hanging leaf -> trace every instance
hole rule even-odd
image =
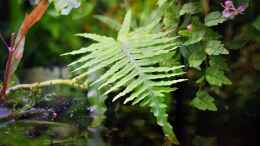
[[[188,59],[189,63],[189,66],[197,69],[200,70],[200,66],[205,59],[206,59],[206,55],[203,48],[201,47],[197,48],[192,48],[191,52],[192,50],[191,54]]]
[[[210,56],[209,65],[220,70],[227,71],[229,69],[225,59],[224,60],[223,56]]]
[[[209,84],[219,86],[225,85],[229,85],[233,83],[225,76],[224,71],[217,69],[219,68],[213,67],[208,67],[206,71],[206,80],[207,80]]]
[[[196,108],[200,110],[207,111],[205,110],[212,111],[217,111],[217,108],[214,102],[216,100],[206,92],[204,91],[199,91],[196,93],[196,97],[191,101],[191,105]]]

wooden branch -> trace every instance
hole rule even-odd
[[[30,90],[34,89],[41,88],[49,86],[64,85],[71,86],[75,88],[81,89],[82,90],[86,90],[87,88],[87,86],[86,85],[82,85],[78,83],[77,84],[77,80],[71,80],[59,79],[55,79],[57,80],[52,80],[40,82],[29,84],[22,84],[11,87],[7,90],[7,94],[8,94],[17,90]]]

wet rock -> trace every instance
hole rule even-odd
[[[10,115],[11,114],[11,110],[5,107],[1,106],[0,107],[0,118],[6,117]]]

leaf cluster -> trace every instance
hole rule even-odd
[[[75,55],[80,54],[84,56],[68,65],[76,69],[72,70],[78,74],[78,77],[87,76],[101,69],[106,70],[97,80],[91,83],[93,85],[100,83],[99,89],[106,89],[104,95],[108,95],[110,93],[118,91],[113,98],[113,102],[123,97],[124,97],[124,104],[131,102],[132,105],[138,104],[150,108],[157,120],[157,123],[162,127],[165,134],[172,142],[177,143],[177,139],[168,120],[166,100],[166,95],[175,90],[171,85],[184,81],[184,79],[175,78],[185,73],[181,71],[184,66],[172,66],[168,67],[164,66],[160,66],[160,60],[156,58],[162,55],[172,53],[181,45],[178,42],[177,37],[171,37],[168,32],[155,31],[155,27],[159,24],[159,19],[148,25],[131,31],[131,11],[128,11],[125,17],[124,21],[116,39],[109,37],[93,34],[86,33],[77,35],[95,41],[95,42],[88,46],[64,55]]]

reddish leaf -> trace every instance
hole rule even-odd
[[[33,10],[30,14],[26,15],[26,16],[19,30],[15,39],[16,40],[12,42],[10,47],[8,47],[9,51],[8,59],[7,61],[5,70],[4,75],[4,80],[3,87],[1,91],[1,97],[5,96],[8,85],[9,80],[10,82],[11,77],[15,71],[22,58],[24,49],[25,39],[26,35],[30,28],[40,20],[46,11],[49,5],[48,0],[41,0],[39,3]]]

